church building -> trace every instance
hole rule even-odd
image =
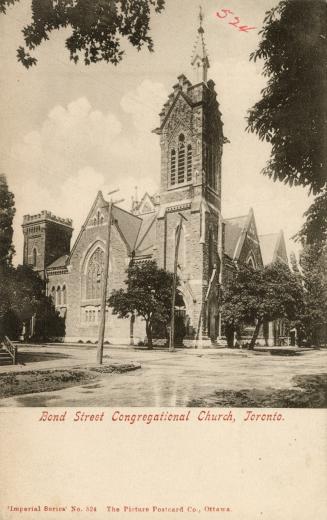
[[[249,263],[254,267],[262,266],[278,257],[288,262],[283,234],[258,237],[253,210],[247,216],[224,220],[221,214],[221,165],[224,142],[223,124],[214,82],[208,78],[209,62],[204,41],[204,31],[201,18],[192,60],[193,83],[184,74],[180,75],[160,113],[160,121],[155,131],[161,146],[161,175],[159,192],[153,196],[146,193],[140,201],[134,201],[130,212],[114,205],[109,268],[109,291],[123,287],[128,264],[132,260],[138,262],[154,259],[160,267],[173,271],[176,236],[181,214],[184,216],[179,247],[178,274],[180,279],[178,311],[184,318],[185,334],[183,342],[185,346],[209,346],[222,335],[219,311],[219,291],[225,277],[231,276],[237,262]],[[24,263],[31,265],[46,280],[47,290],[66,324],[65,341],[97,342],[101,296],[104,274],[104,260],[108,227],[108,204],[99,191],[75,242],[71,248],[72,221],[54,216],[50,211],[43,211],[37,215],[26,215],[23,220],[24,246]],[[141,319],[130,322],[112,315],[107,307],[105,338],[110,343],[134,343],[145,340],[145,326]]]

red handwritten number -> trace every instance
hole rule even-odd
[[[240,18],[236,16],[234,18],[235,21],[229,22],[229,26],[230,25],[237,27],[237,23],[238,25],[240,21]]]
[[[256,29],[256,27],[252,27],[244,25],[245,26],[242,26],[238,27],[239,31],[244,32],[248,32],[250,30]]]
[[[248,31],[256,29],[256,27],[252,27],[245,25],[239,26],[238,24],[240,23],[240,19],[238,16],[234,16],[234,17],[233,21],[229,22],[229,25],[236,27],[240,32],[248,32]],[[227,18],[228,14],[229,14],[233,15],[234,13],[229,9],[221,9],[222,15],[218,12],[216,12],[216,16],[221,19],[223,19]]]
[[[226,18],[228,14],[233,14],[233,12],[231,10],[227,9],[222,9],[222,12],[226,14],[223,16],[220,15],[219,12],[216,12],[217,17],[221,18],[222,19]]]

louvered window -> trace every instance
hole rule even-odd
[[[178,138],[178,144],[177,148],[173,148],[170,152],[170,186],[181,185],[192,181],[192,144],[188,144],[185,142],[185,138],[184,134],[180,134]]]
[[[170,181],[171,185],[175,185],[176,181],[176,152],[174,148],[172,151],[171,149],[171,172]]]
[[[192,146],[190,143],[187,147],[187,182],[191,181],[192,179]]]
[[[179,137],[178,150],[178,178],[177,180],[178,184],[184,183],[185,181],[185,138],[183,134],[182,133]]]

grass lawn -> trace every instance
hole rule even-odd
[[[288,389],[277,389],[269,388],[262,390],[255,389],[233,390],[219,390],[208,396],[201,398],[191,400],[187,405],[191,407],[267,407],[278,408],[327,408],[327,373],[316,375],[300,375],[292,378],[295,387]]]
[[[116,365],[104,365],[85,368],[66,368],[68,369],[37,370],[17,372],[9,372],[0,374],[0,398],[32,393],[37,393],[57,390],[83,384],[97,379],[102,374],[122,373],[140,368],[140,365],[127,363]]]

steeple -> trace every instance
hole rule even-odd
[[[194,71],[194,82],[198,83],[203,82],[207,83],[207,72],[209,67],[210,67],[206,48],[204,40],[203,17],[204,17],[202,8],[200,5],[199,14],[199,25],[197,38],[194,46],[191,63]]]

